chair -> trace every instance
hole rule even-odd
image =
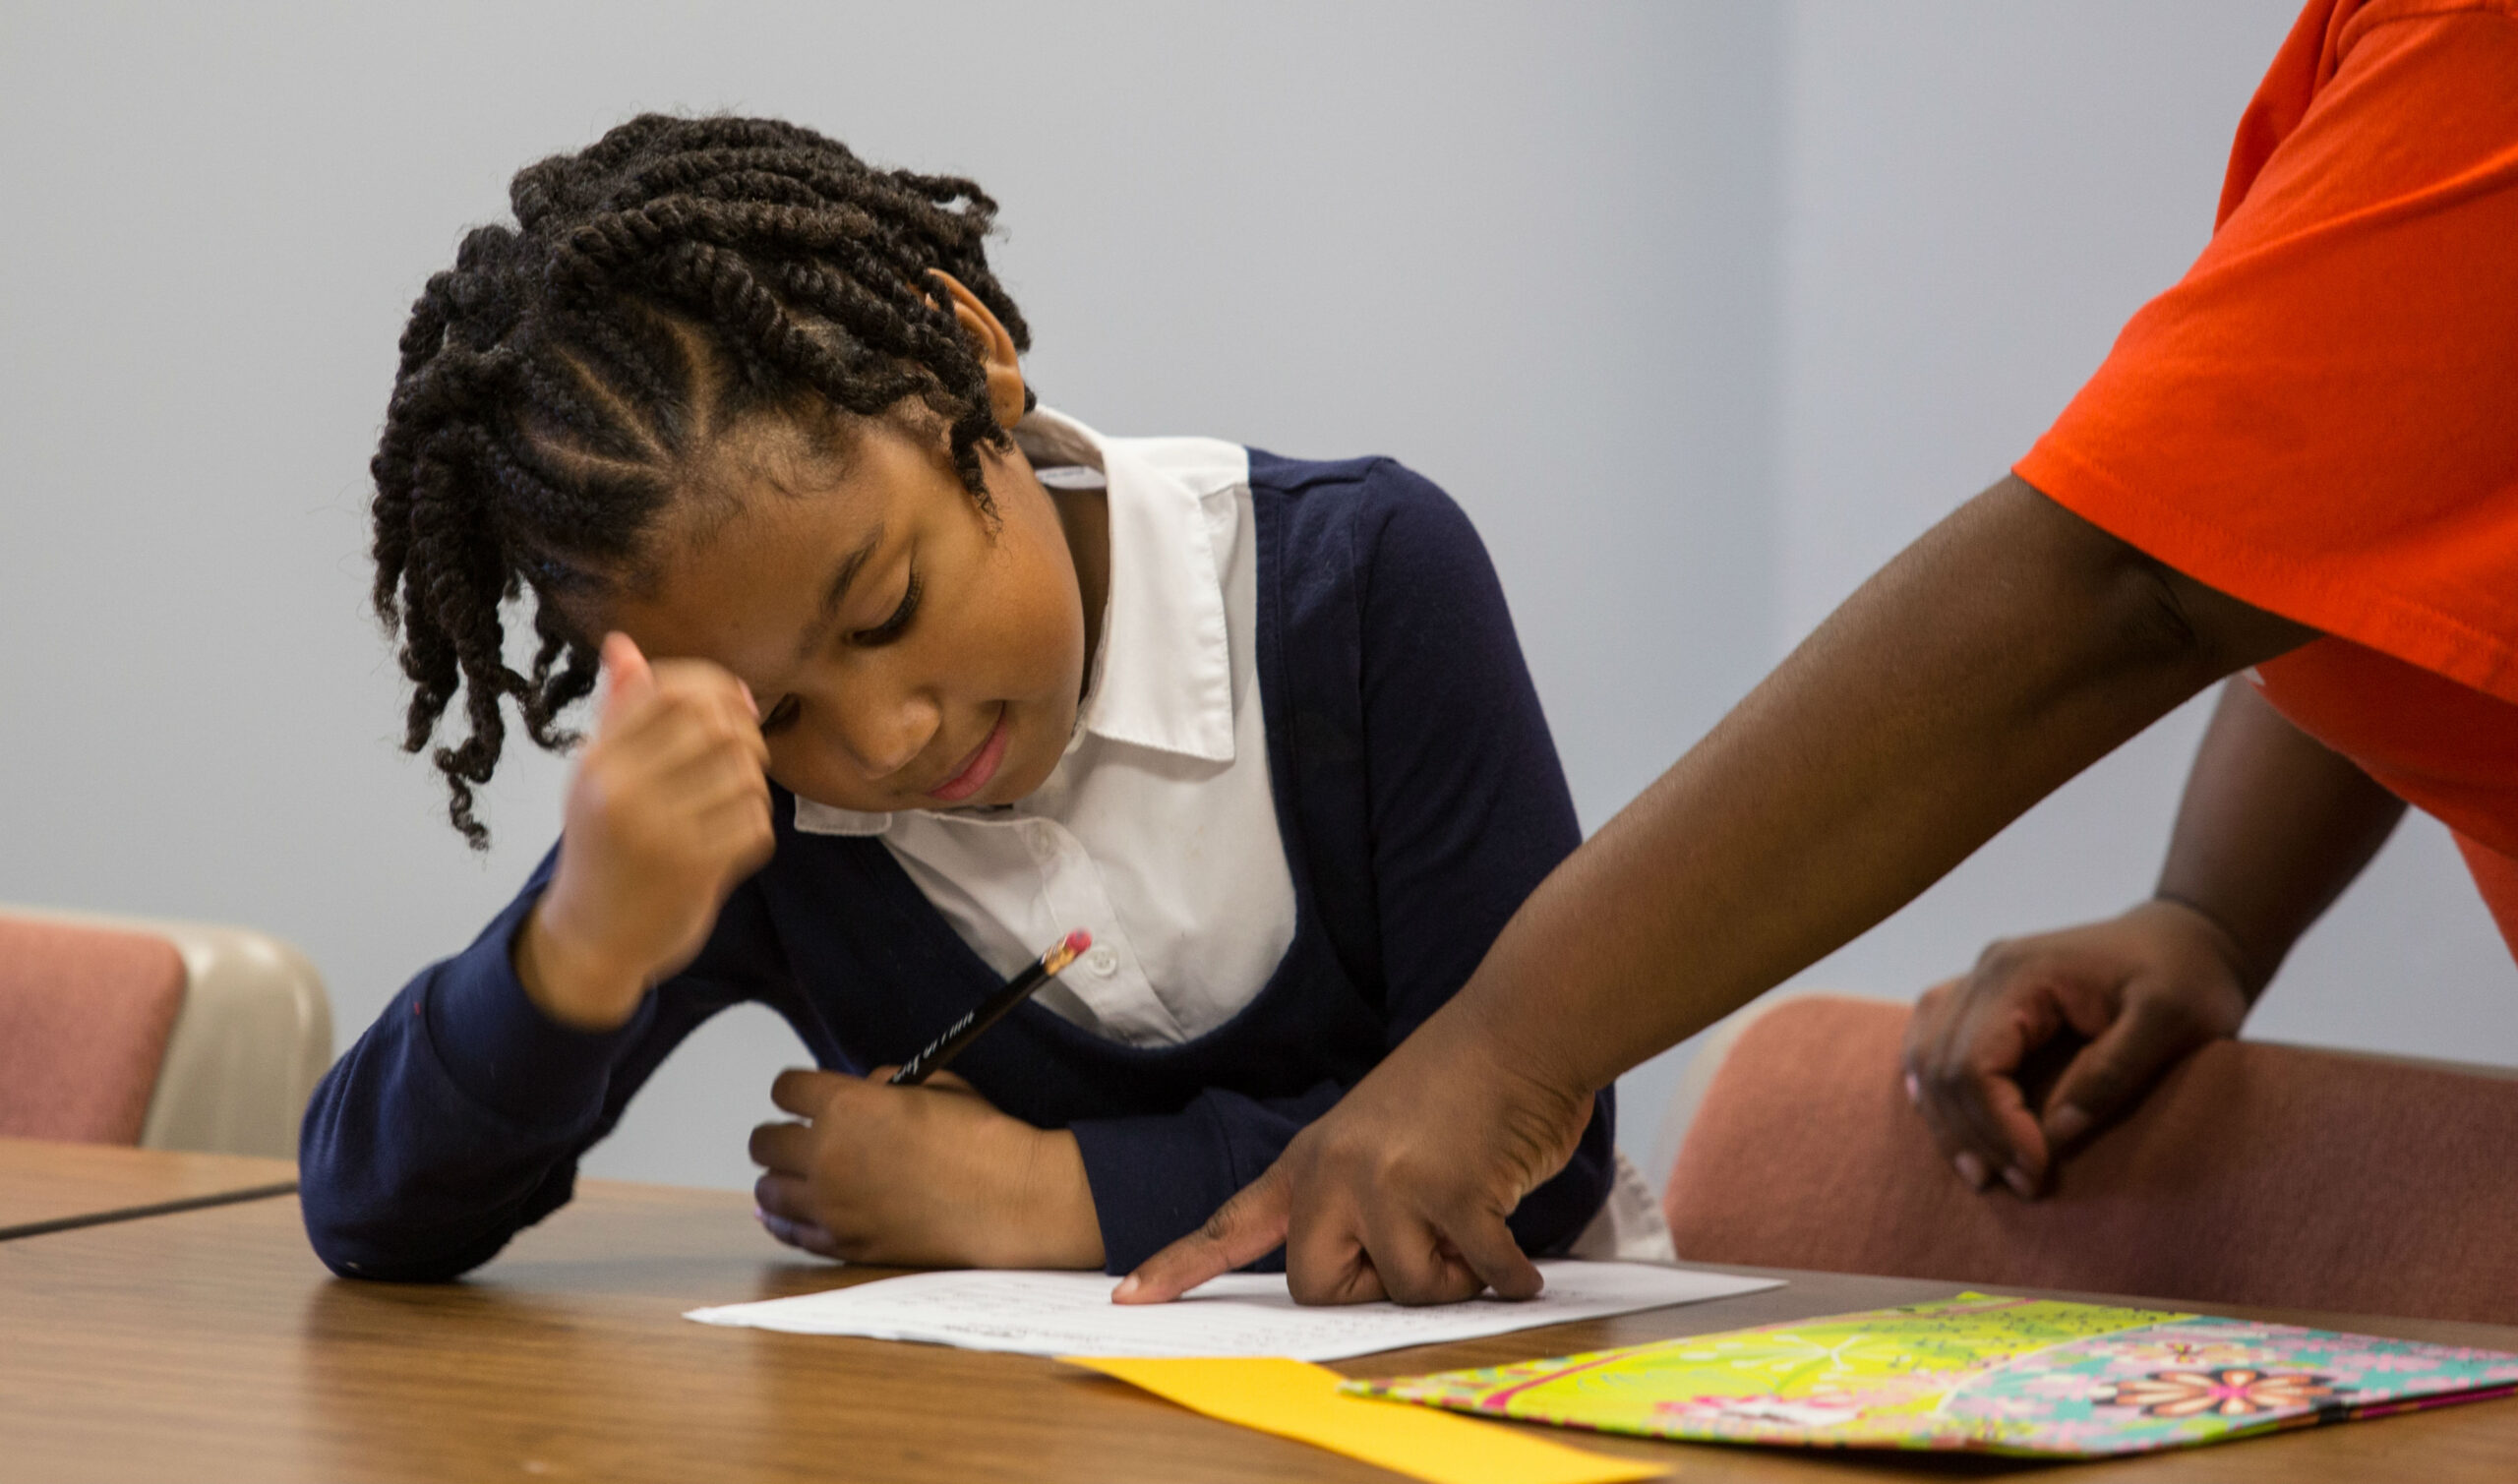
[[[278,939],[246,929],[196,923],[118,919],[35,909],[0,908],[0,1135],[294,1158],[298,1117],[331,1055],[330,1010],[320,976],[298,951]]]
[[[1899,1057],[1906,1006],[1809,996],[1779,1005],[1732,1031],[1729,1053],[1711,1074],[1673,1167],[1663,1203],[1682,1259],[2132,1294],[2191,1303],[2283,1306],[2509,1324],[2518,1314],[2518,1077],[2502,1071],[2240,1041],[2211,1043],[2172,1070],[2138,1108],[2061,1164],[2041,1201],[1968,1190],[1942,1157],[1904,1095]]]

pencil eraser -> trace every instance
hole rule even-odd
[[[1093,940],[1090,931],[1079,928],[1070,931],[1064,941],[1066,947],[1071,953],[1081,954],[1090,948]]]

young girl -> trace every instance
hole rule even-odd
[[[344,1275],[443,1279],[474,1267],[570,1197],[576,1163],[663,1056],[709,1014],[746,999],[775,1007],[827,1070],[782,1074],[772,1097],[795,1117],[754,1134],[763,1223],[793,1244],[865,1262],[1127,1269],[1193,1228],[1458,988],[1523,897],[1578,841],[1570,801],[1492,571],[1465,516],[1433,486],[1385,459],[1306,464],[1204,439],[1111,440],[1037,406],[1018,360],[1029,334],[982,252],[994,205],[971,181],[869,168],[839,144],[782,122],[648,115],[514,178],[515,225],[477,228],[414,307],[375,469],[376,598],[413,685],[405,747],[423,749],[459,696],[469,735],[437,752],[457,829],[483,843],[470,789],[493,776],[511,697],[538,745],[568,746],[558,716],[607,676],[607,696],[570,787],[562,841],[471,948],[421,973],[324,1081],[303,1129],[303,1209],[318,1253]],[[883,1076],[1069,927],[1090,929],[1095,949],[925,1088],[890,1088]],[[1565,1251],[1600,1210],[1612,1176],[1612,1100],[1603,1092],[1574,1160],[1520,1203],[1511,1230],[1529,1252]],[[528,674],[510,667],[502,614],[529,595],[538,645]]]

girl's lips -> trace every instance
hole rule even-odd
[[[1007,743],[1007,721],[1005,708],[1001,703],[997,718],[988,737],[974,753],[967,758],[952,776],[932,790],[929,797],[948,803],[956,803],[977,794],[992,779],[1002,761]]]

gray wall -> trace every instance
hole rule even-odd
[[[346,1040],[417,966],[466,940],[548,844],[563,766],[517,751],[489,798],[499,848],[475,860],[445,825],[433,769],[395,751],[401,686],[364,605],[364,476],[404,308],[468,224],[501,210],[507,174],[644,107],[737,108],[796,116],[885,161],[973,173],[1004,204],[998,262],[1036,327],[1035,378],[1053,402],[1109,430],[1211,432],[1297,454],[1398,453],[1456,492],[1496,553],[1588,825],[1593,827],[1700,733],[1867,569],[2002,468],[2092,365],[2121,318],[2200,245],[2231,122],[2287,19],[2280,6],[1805,4],[1101,6],[772,4],[106,7],[21,0],[0,15],[0,899],[254,922],[303,944],[330,979]],[[2518,1060],[2512,972],[2434,834],[2413,831],[2308,947],[2263,1016],[2289,1037]],[[2080,785],[1903,917],[1814,973],[1827,982],[1895,996],[1963,964],[1986,934],[2109,909],[2145,886],[2192,728],[2179,722]],[[742,1140],[795,1042],[765,1012],[735,1012],[671,1060],[592,1170],[654,1179],[745,1184]],[[1686,1050],[1631,1076],[1630,1145],[1658,1167],[1650,1119]]]

